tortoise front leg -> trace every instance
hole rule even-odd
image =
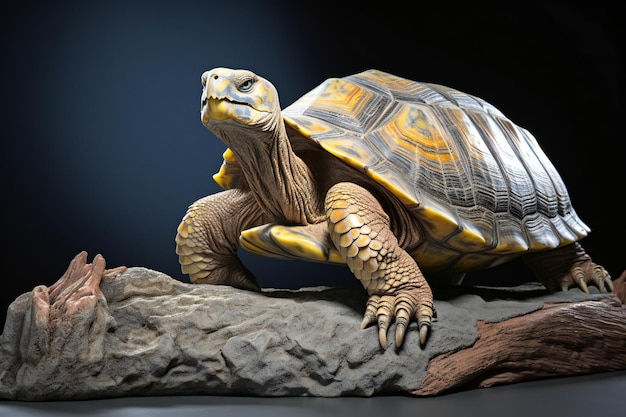
[[[395,339],[397,348],[402,344],[406,329],[413,317],[418,321],[420,344],[425,343],[433,317],[433,296],[430,288],[414,259],[399,245],[396,237],[391,230],[389,218],[375,197],[367,190],[353,183],[338,183],[331,188],[326,196],[325,205],[329,232],[331,239],[353,273],[361,282],[370,296],[367,304],[362,329],[377,321],[379,329],[379,340],[382,347],[386,348],[387,329],[395,318],[396,326]]]
[[[176,242],[176,252],[179,256],[182,272],[189,275],[191,282],[196,283],[221,284],[249,290],[260,291],[260,287],[252,273],[242,264],[237,255],[241,231],[264,223],[264,216],[252,194],[238,189],[232,189],[208,196],[192,203],[177,229]]]

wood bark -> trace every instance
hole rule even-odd
[[[537,379],[626,369],[626,270],[614,283],[614,297],[594,301],[555,303],[547,303],[538,311],[497,323],[478,322],[479,339],[474,345],[450,354],[441,355],[432,359],[429,364],[426,377],[419,388],[411,393],[420,396],[438,395],[447,392]]]

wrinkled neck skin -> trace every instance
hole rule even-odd
[[[211,126],[210,130],[223,140],[235,155],[250,188],[262,210],[275,222],[286,224],[309,224],[318,223],[324,220],[322,204],[323,199],[318,195],[313,177],[308,167],[293,151],[281,117],[276,117],[267,124],[268,128],[262,129],[240,125],[233,122],[226,122]]]

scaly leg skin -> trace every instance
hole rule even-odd
[[[365,189],[353,183],[338,183],[331,188],[326,196],[325,205],[329,233],[333,242],[353,273],[361,282],[370,296],[367,305],[362,326],[364,328],[377,321],[379,330],[379,342],[384,349],[387,345],[387,330],[391,322],[395,319],[396,325],[395,339],[397,349],[402,344],[407,326],[413,317],[418,321],[420,344],[424,344],[428,335],[433,316],[433,296],[430,288],[415,261],[407,252],[398,245],[398,240],[391,230],[389,218],[375,197]]]
[[[548,251],[527,254],[524,258],[539,280],[552,292],[559,290],[567,292],[570,287],[577,286],[583,291],[589,294],[588,284],[595,285],[602,292],[613,291],[613,284],[610,275],[601,265],[595,264],[579,243],[577,242]]]
[[[237,256],[241,231],[264,223],[264,215],[258,206],[252,194],[238,189],[232,189],[205,197],[192,204],[177,229],[176,242],[176,252],[179,256],[182,272],[189,275],[191,282],[196,283],[219,284],[260,292],[260,288],[252,273],[243,265]]]

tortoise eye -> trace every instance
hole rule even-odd
[[[238,86],[238,90],[245,93],[245,92],[250,92],[254,84],[254,82],[252,79],[248,79],[244,81]]]

